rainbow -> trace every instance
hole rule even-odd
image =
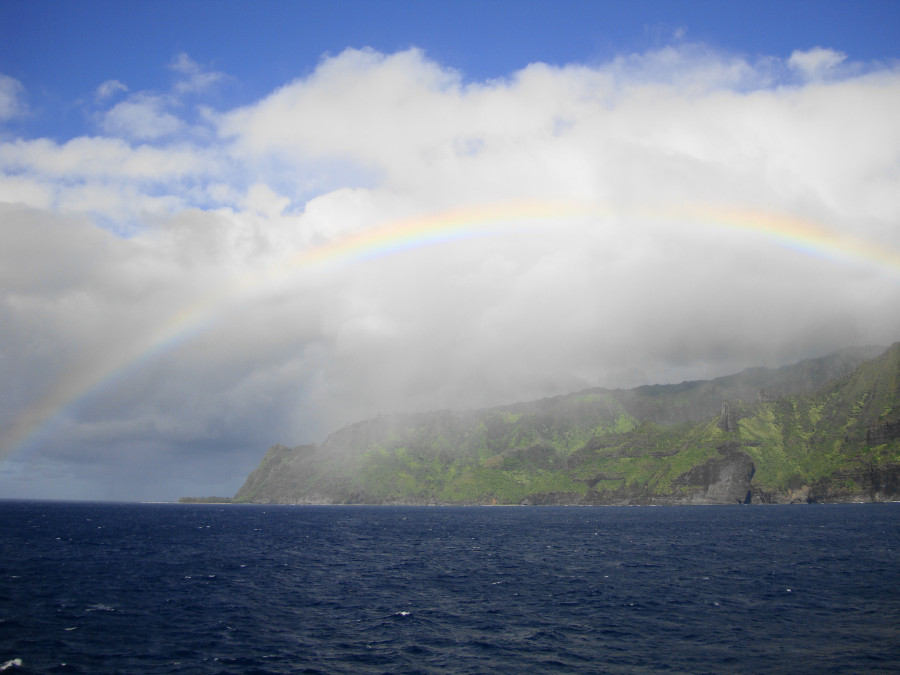
[[[791,215],[744,208],[719,208],[707,205],[697,205],[681,209],[681,218],[713,228],[726,227],[759,235],[778,245],[809,256],[866,267],[881,268],[895,278],[900,274],[900,251],[858,236],[841,233],[820,224]]]
[[[865,239],[841,234],[820,224],[789,215],[757,210],[707,205],[685,205],[660,209],[615,210],[606,205],[591,202],[534,200],[481,205],[380,224],[324,244],[297,252],[269,269],[242,277],[238,282],[176,312],[143,339],[107,357],[103,363],[70,371],[48,394],[21,413],[0,437],[0,458],[51,431],[73,405],[144,364],[190,340],[211,327],[237,303],[264,295],[304,270],[326,265],[347,265],[472,238],[549,223],[558,224],[577,217],[601,220],[615,214],[656,221],[686,223],[710,228],[744,231],[803,254],[885,270],[900,282],[900,252]]]

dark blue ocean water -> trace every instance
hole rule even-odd
[[[750,673],[897,672],[900,667],[900,504],[734,507],[300,507],[0,502],[0,665],[9,673],[562,673],[595,672]]]

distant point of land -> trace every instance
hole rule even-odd
[[[194,497],[187,496],[179,498],[178,503],[203,504],[223,504],[232,503],[233,499],[229,497],[207,496],[209,497]]]

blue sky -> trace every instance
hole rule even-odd
[[[226,108],[247,104],[298,77],[308,74],[324,54],[336,54],[349,47],[371,47],[386,54],[416,46],[438,62],[459,70],[470,81],[504,77],[534,61],[557,65],[597,62],[679,41],[697,42],[753,57],[763,55],[787,58],[793,51],[825,46],[864,61],[897,59],[900,30],[900,3],[883,0],[873,2],[776,0],[755,2],[677,1],[552,1],[417,2],[413,1],[258,2],[94,1],[75,2],[7,0],[0,7],[0,25],[5,27],[0,53],[2,72],[28,84],[28,99],[36,114],[18,127],[24,134],[67,138],[92,131],[79,104],[102,82],[115,78],[135,90],[166,90],[173,74],[166,66],[180,53],[229,76],[209,104]]]
[[[0,497],[174,499],[183,494],[233,494],[270,444],[318,442],[344,424],[387,412],[496,405],[599,386],[621,387],[713,377],[757,365],[775,366],[861,344],[888,345],[900,339],[900,42],[900,2],[51,2],[0,2],[0,452]]]

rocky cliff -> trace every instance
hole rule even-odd
[[[272,446],[234,500],[271,503],[478,504],[670,504],[771,503],[900,499],[900,342],[873,359],[873,349],[851,350],[777,369],[757,368],[714,380],[616,390],[592,389],[565,396],[482,410],[386,415],[342,428],[319,445]]]

